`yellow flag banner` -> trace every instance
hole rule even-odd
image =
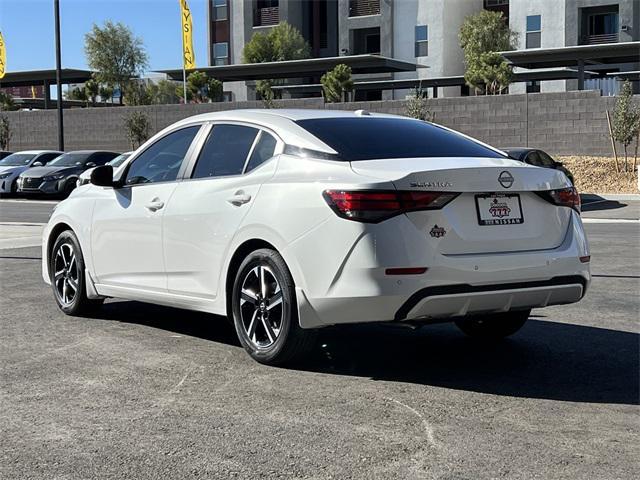
[[[6,48],[3,36],[2,35],[0,31],[0,79],[1,79],[5,76],[6,60]]]
[[[192,37],[193,25],[191,12],[188,5],[187,0],[179,0],[181,9],[182,45],[183,43],[183,61],[184,69],[188,70],[196,68],[195,55],[193,48],[193,41]]]

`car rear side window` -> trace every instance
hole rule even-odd
[[[264,131],[262,131],[249,160],[246,168],[245,173],[249,172],[257,167],[272,157],[273,157],[277,142],[273,136]]]
[[[201,178],[238,175],[243,172],[245,162],[258,133],[257,129],[240,125],[220,124],[213,127],[199,156],[191,178]]]
[[[298,120],[296,123],[335,150],[343,161],[351,161],[400,158],[435,157],[482,157],[505,158],[503,155],[475,141],[441,127],[417,120],[398,118],[366,117],[329,118]]]
[[[134,160],[126,174],[125,184],[129,185],[172,181],[176,180],[179,170],[192,142],[201,126],[192,126],[175,131],[163,137],[151,145]]]

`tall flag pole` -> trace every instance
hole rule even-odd
[[[181,25],[182,35],[183,57],[183,79],[184,99],[184,103],[187,104],[187,94],[186,71],[196,68],[195,60],[195,56],[193,48],[193,41],[192,37],[193,27],[191,12],[188,5],[187,0],[179,0],[181,9]]]
[[[6,48],[5,44],[4,39],[1,32],[0,33],[0,79],[1,79],[5,76],[6,64]]]

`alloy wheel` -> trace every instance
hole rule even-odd
[[[79,270],[75,252],[72,243],[61,243],[58,247],[55,253],[53,265],[54,265],[54,272],[53,279],[57,295],[59,300],[63,306],[67,306],[73,303],[78,293],[79,285]]]
[[[249,271],[243,280],[240,295],[240,315],[243,327],[248,339],[257,347],[263,349],[272,346],[276,341],[282,329],[284,315],[282,290],[278,281],[272,270],[267,265],[258,265]]]

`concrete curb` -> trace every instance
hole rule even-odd
[[[591,202],[604,200],[619,201],[640,201],[640,194],[600,194],[582,193],[580,195],[582,200]]]

